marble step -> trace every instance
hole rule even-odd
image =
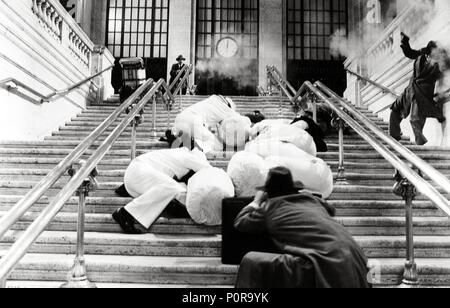
[[[86,260],[89,278],[95,283],[121,283],[150,284],[205,285],[234,285],[237,271],[237,266],[222,265],[219,258],[172,257],[132,256],[121,256],[87,255]],[[60,254],[28,254],[22,260],[10,276],[10,280],[47,281],[65,281],[67,274],[73,263],[73,256]]]
[[[184,257],[221,257],[221,235],[160,235],[156,234],[130,235],[111,233],[104,233],[86,232],[85,237],[85,253],[89,255],[149,256]],[[388,257],[393,258],[406,258],[406,239],[402,236],[355,236],[356,241],[364,251],[367,257],[372,258]],[[32,253],[49,254],[55,253],[60,254],[76,254],[76,232],[45,231],[37,240],[28,252]],[[450,258],[450,236],[415,236],[415,249],[417,258]],[[10,231],[0,242],[0,250],[8,250],[11,246],[21,235],[23,231]]]
[[[337,216],[364,217],[366,216],[371,217],[377,216],[384,217],[405,217],[405,203],[401,200],[369,201],[365,200],[328,200],[329,204],[337,208]],[[86,212],[94,214],[111,214],[117,209],[128,204],[132,199],[112,195],[108,197],[88,197],[86,203]],[[413,202],[414,214],[417,217],[446,217],[446,215],[431,202],[422,200]],[[9,211],[16,203],[22,199],[22,195],[0,195],[0,211]],[[61,212],[64,213],[76,213],[78,210],[78,197],[72,197],[66,204]],[[30,212],[41,212],[54,198],[42,197],[30,210]]]
[[[351,234],[355,236],[372,235],[397,236],[405,235],[405,217],[336,217],[336,220],[347,228]],[[220,227],[206,227],[196,225],[193,221],[186,219],[174,219],[162,218],[149,230],[143,230],[147,233],[164,234],[220,234]],[[450,219],[447,217],[414,217],[414,234],[420,236],[450,236]],[[121,233],[120,227],[114,222],[110,214],[86,214],[86,232],[102,232]],[[46,229],[48,231],[76,231],[77,213],[61,213],[56,216],[52,222]],[[22,230],[28,226],[37,217],[38,213],[28,212],[12,229],[17,231]],[[5,212],[0,212],[0,216],[4,216]]]
[[[138,256],[132,257],[87,255],[86,260],[89,278],[96,283],[156,284],[166,285],[183,284],[204,286],[209,285],[233,285],[235,281],[238,267],[222,265],[219,259],[215,258],[143,257]],[[47,254],[28,254],[24,258],[10,277],[10,281],[64,281],[73,263],[73,256],[69,255]],[[418,257],[417,262],[421,285],[428,286],[443,286],[450,285],[450,259],[444,259],[432,258],[426,259]],[[393,286],[400,284],[403,274],[405,262],[403,258],[382,258],[369,260],[375,274],[374,285]]]

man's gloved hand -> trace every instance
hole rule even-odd
[[[409,43],[410,39],[405,33],[401,32],[401,42],[402,44],[406,44]]]

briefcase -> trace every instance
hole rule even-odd
[[[234,223],[236,218],[243,208],[250,204],[253,200],[253,198],[231,198],[223,200],[222,215],[222,263],[228,265],[239,265],[246,254],[250,252],[263,252],[274,253],[276,250],[272,241],[268,235],[254,235],[242,233],[238,231],[234,228]]]

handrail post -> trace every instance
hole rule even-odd
[[[280,84],[279,89],[279,117],[281,120],[282,116],[282,112],[283,98],[282,89]]]
[[[400,196],[405,200],[406,214],[406,262],[401,287],[415,287],[419,285],[419,278],[417,269],[417,265],[415,261],[414,238],[413,211],[413,201],[417,195],[417,189],[409,180],[401,175],[398,170],[395,175],[396,183],[393,190],[394,194]]]
[[[337,129],[338,129],[339,139],[339,163],[337,177],[336,179],[337,183],[345,185],[347,184],[346,174],[345,167],[345,158],[344,137],[344,130],[346,127],[345,121],[338,117],[335,117],[332,122],[332,126]]]
[[[78,189],[77,194],[79,198],[78,209],[77,241],[76,251],[76,255],[73,266],[69,274],[68,282],[62,285],[61,288],[96,288],[95,284],[89,281],[87,274],[87,270],[84,255],[85,218],[86,198],[93,189],[97,186],[95,178],[98,173],[96,169],[94,169],[88,178],[84,180]],[[73,177],[76,172],[76,168],[83,166],[87,163],[81,160],[78,167],[72,166],[68,173]]]
[[[144,109],[142,109],[139,114],[135,117],[131,123],[132,128],[131,137],[131,160],[134,160],[136,157],[136,153],[137,133],[137,129],[140,124],[142,124],[143,120]],[[131,113],[131,108],[127,108],[126,113],[127,114]]]
[[[179,111],[182,112],[183,110],[183,105],[182,90],[182,86],[179,90],[178,94],[179,98]]]
[[[152,106],[152,137],[156,139],[157,137],[157,130],[156,126],[157,116],[157,104],[156,95],[153,95]]]

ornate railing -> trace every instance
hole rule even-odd
[[[44,29],[60,43],[69,49],[74,58],[84,65],[85,68],[90,68],[92,59],[91,59],[94,49],[94,45],[80,27],[66,11],[57,0],[31,0],[31,9]]]

